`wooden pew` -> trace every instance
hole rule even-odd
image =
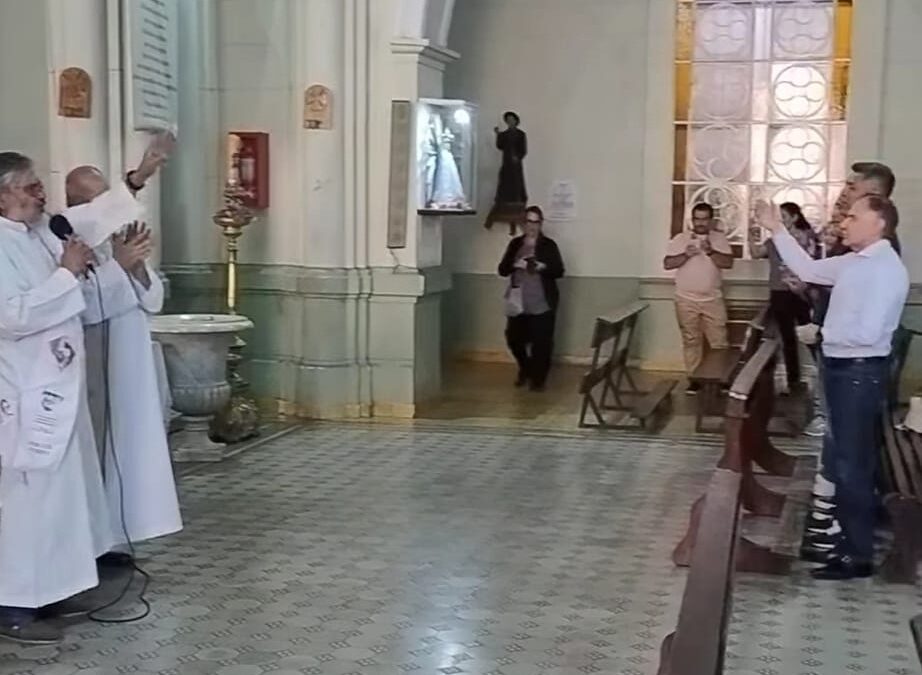
[[[763,306],[749,322],[740,348],[732,347],[720,350],[710,350],[706,352],[701,364],[689,377],[689,381],[698,385],[699,389],[696,404],[696,412],[695,431],[699,433],[710,431],[720,432],[720,428],[708,429],[704,426],[704,417],[721,414],[722,392],[730,386],[743,363],[750,357],[758,346],[768,318],[768,306]]]
[[[902,426],[903,411],[900,407],[898,396],[900,376],[910,348],[913,333],[901,326],[894,334],[890,366],[890,388],[882,422],[884,443],[881,461],[881,489],[885,496],[883,502],[890,517],[894,537],[891,549],[880,569],[881,578],[890,583],[912,584],[916,582],[918,565],[922,560],[922,535],[919,530],[919,525],[922,521],[922,435]]]
[[[718,414],[722,390],[729,386],[740,363],[741,352],[733,348],[707,351],[701,363],[689,377],[690,382],[698,386],[695,430],[698,434],[709,430],[704,427],[704,417]]]
[[[742,477],[740,473],[726,469],[718,469],[713,474],[701,512],[702,529],[694,554],[683,597],[676,631],[664,640],[661,650],[661,658],[658,675],[718,675],[722,673],[728,628],[731,612],[734,562],[739,539],[739,505]]]
[[[918,615],[910,621],[910,627],[920,664],[922,664],[922,615]]]
[[[628,369],[628,359],[639,317],[650,306],[645,302],[634,302],[608,315],[596,318],[591,345],[593,350],[592,362],[589,370],[582,378],[579,392],[583,396],[578,426],[622,429],[639,427],[648,430],[655,428],[655,422],[671,409],[671,393],[677,383],[674,379],[658,383],[651,391],[643,392],[637,386]],[[610,411],[621,412],[617,420],[610,420],[605,414]],[[634,401],[630,405],[625,401],[625,397],[632,397]]]
[[[700,389],[696,401],[695,431],[699,433],[718,433],[724,430],[723,423],[705,426],[705,418],[722,416],[726,409],[724,392],[728,390],[731,382],[735,379],[743,365],[752,355],[769,320],[768,306],[764,306],[749,323],[745,337],[736,347],[708,352],[697,370],[689,377],[689,381],[698,383]],[[770,434],[790,437],[799,435],[808,420],[807,391],[784,398],[774,410],[775,416],[769,427]]]
[[[688,531],[672,555],[675,564],[690,566],[676,631],[663,641],[659,675],[718,675],[722,673],[728,626],[730,619],[734,572],[742,570],[784,575],[789,572],[794,558],[777,554],[740,536],[741,507],[754,514],[780,517],[785,497],[764,488],[756,480],[751,467],[754,462],[770,473],[791,476],[794,472],[796,460],[774,448],[768,436],[768,426],[774,403],[774,369],[781,342],[770,327],[734,379],[727,404],[724,453],[705,493],[693,506]]]

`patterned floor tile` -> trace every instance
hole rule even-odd
[[[141,547],[143,565],[151,575],[152,614],[141,622],[121,625],[77,624],[68,627],[64,647],[31,649],[0,643],[0,673],[31,675],[149,675],[402,675],[536,675],[596,673],[650,675],[656,671],[660,641],[674,626],[686,575],[672,566],[668,555],[685,528],[689,505],[704,488],[719,451],[718,444],[624,435],[598,436],[327,424],[310,426],[220,464],[182,476],[181,490],[187,527],[180,535]],[[743,575],[737,588],[727,673],[919,675],[905,622],[920,606],[919,590],[884,586],[874,582],[818,586],[802,570],[788,580]]]

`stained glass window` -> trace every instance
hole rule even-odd
[[[846,122],[851,32],[851,0],[676,0],[675,157],[673,183],[673,234],[688,226],[691,206],[702,201],[712,204],[737,256],[748,257],[748,225],[755,200],[796,201],[814,226],[823,225],[846,176]]]

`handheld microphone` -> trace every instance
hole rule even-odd
[[[62,241],[67,241],[74,233],[73,228],[67,217],[61,214],[52,215],[49,222],[49,228],[56,237]],[[92,273],[96,273],[92,264],[87,264],[87,270]]]
[[[58,214],[50,216],[49,227],[53,234],[62,241],[66,241],[74,232],[69,220],[63,214]]]

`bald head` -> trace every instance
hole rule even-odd
[[[67,203],[68,207],[88,203],[110,188],[107,181],[99,170],[92,166],[80,166],[71,171],[66,178],[65,186]]]

